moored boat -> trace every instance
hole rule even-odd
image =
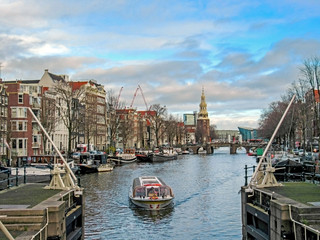
[[[139,151],[135,153],[136,156],[138,161],[145,162],[151,162],[150,153],[149,151]]]
[[[105,164],[101,164],[97,167],[97,171],[100,172],[108,172],[113,170],[113,164],[109,163],[103,163]]]
[[[152,162],[160,162],[172,160],[176,160],[178,155],[179,154],[171,153],[152,153],[151,155],[150,153],[150,158]]]
[[[94,164],[94,161],[92,159],[88,159],[88,160],[81,162],[83,163],[78,164],[78,165],[80,169],[80,173],[83,174],[92,173],[97,172],[98,165]]]
[[[132,203],[139,207],[144,208],[148,210],[159,210],[164,208],[171,204],[174,198],[173,190],[167,185],[159,177],[153,176],[142,176],[134,179],[133,184],[130,189],[129,193],[129,197]]]
[[[132,163],[137,161],[137,158],[135,154],[135,150],[133,149],[126,149],[124,153],[120,154],[118,154],[115,156],[109,156],[107,157],[115,163],[118,164],[123,164]]]

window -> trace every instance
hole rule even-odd
[[[18,146],[21,150],[23,147],[23,139],[20,139],[18,140],[19,144]]]
[[[12,148],[15,149],[17,148],[16,143],[16,139],[12,139]]]
[[[18,94],[18,103],[22,104],[23,102],[23,94]]]
[[[12,121],[11,124],[11,130],[14,131],[17,129],[16,123],[17,125],[16,121]]]
[[[19,107],[21,108],[13,108],[15,107],[11,108],[11,117],[14,118],[26,118],[27,116],[27,109],[25,108]]]
[[[12,121],[11,124],[11,130],[14,131],[27,131],[27,122],[25,121]]]
[[[16,118],[17,116],[17,109],[15,108],[11,108],[11,116],[12,118]]]

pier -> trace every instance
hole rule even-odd
[[[275,240],[286,239],[319,239],[320,233],[320,201],[319,203],[320,188],[315,184],[303,182],[289,182],[277,187],[257,188],[252,192],[248,192],[246,187],[241,188],[242,229],[243,235],[243,239],[271,239]]]
[[[0,221],[14,239],[20,240],[33,239],[66,239],[71,240],[82,239],[84,235],[83,222],[84,224],[84,200],[83,195],[77,195],[76,189],[64,190],[54,190],[45,188],[45,184],[34,183],[32,184],[25,184],[6,190],[0,191]],[[3,232],[0,232],[0,239],[9,239],[5,237]]]

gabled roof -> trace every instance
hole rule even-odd
[[[62,81],[65,82],[65,79],[61,76],[53,74],[49,72],[48,73],[48,74],[52,79],[54,82]]]
[[[87,84],[89,82],[85,81],[82,81],[84,82],[69,82],[70,86],[71,86],[73,91],[76,90],[80,89],[82,86]]]

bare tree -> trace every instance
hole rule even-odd
[[[49,136],[53,133],[54,133],[56,125],[56,113],[55,115],[56,109],[56,98],[55,100],[56,93],[47,91],[43,94],[42,101],[42,107],[41,111],[40,120],[42,125],[46,130]],[[46,148],[48,141],[47,137],[43,131],[41,131],[42,135],[42,141],[43,151],[45,154],[49,152]]]
[[[177,121],[171,113],[166,121],[164,121],[164,130],[168,139],[170,146],[173,146],[173,142],[177,133],[177,128],[178,126]]]
[[[131,139],[133,135],[134,131],[133,130],[133,125],[134,121],[133,117],[134,117],[132,112],[133,111],[124,109],[125,110],[118,110],[119,118],[120,119],[119,124],[118,133],[119,131],[119,137],[121,137],[123,146],[124,150],[125,149],[127,148],[128,139]]]
[[[320,146],[319,136],[320,138],[320,121],[319,110],[320,112],[319,105],[319,101],[320,79],[320,58],[318,57],[314,57],[308,59],[304,61],[303,67],[299,68],[303,76],[304,80],[308,81],[311,87],[313,99],[311,100],[312,106],[311,104],[311,108],[313,111],[313,118],[314,132],[313,136],[318,138],[318,142]]]
[[[113,91],[114,90],[108,90],[107,93],[107,104],[108,108],[109,124],[109,128],[110,146],[114,148],[115,148],[118,136],[117,137],[119,127],[120,125],[120,116],[117,112],[118,109],[124,108],[125,105],[124,102],[120,102],[119,103],[118,98]]]
[[[165,106],[163,107],[159,104],[154,104],[153,106],[152,104],[150,109],[155,112],[155,115],[153,117],[153,122],[152,127],[155,133],[156,141],[156,146],[159,147],[159,143],[161,138],[163,134],[164,120],[166,116],[167,112],[167,110]]]
[[[61,120],[66,127],[68,131],[68,146],[67,151],[70,156],[72,148],[71,145],[72,141],[75,137],[73,133],[78,127],[79,122],[74,120],[77,119],[77,113],[78,115],[77,109],[75,109],[74,105],[75,100],[82,100],[84,96],[85,88],[83,87],[80,88],[75,90],[70,86],[69,82],[61,82],[63,81],[59,82],[55,85],[54,89],[57,94],[56,106],[58,111],[58,114]]]
[[[89,147],[92,141],[94,145],[95,144],[96,144],[92,138],[97,135],[97,100],[95,96],[91,94],[87,93],[84,100],[85,104],[85,113],[84,126],[85,124],[84,130],[85,136],[85,140]]]
[[[212,124],[210,126],[210,135],[211,141],[213,139],[217,139],[218,137],[216,133],[216,130],[217,126]]]

